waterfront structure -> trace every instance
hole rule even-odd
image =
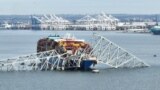
[[[9,29],[13,26],[12,25],[7,23],[6,21],[5,23],[1,25],[1,29]]]
[[[27,29],[27,30],[31,29],[31,25],[28,21],[28,23],[19,22],[13,23],[4,22],[4,24],[0,25],[0,29],[17,29],[22,30]]]
[[[65,19],[59,16],[54,15],[50,14],[46,15],[32,15],[29,17],[27,18],[30,20],[23,22],[25,21],[20,20],[10,19],[11,20],[6,20],[2,22],[0,22],[0,29],[17,29],[24,30],[22,29],[43,30],[104,30],[119,30],[127,32],[149,32],[149,31],[152,27],[156,25],[156,22],[150,21],[144,21],[140,22],[132,20],[130,21],[126,21],[120,20],[116,18],[111,15],[106,14],[102,12],[101,14],[95,15],[86,15],[82,16],[81,14],[78,18],[69,17],[68,20]]]
[[[61,17],[59,17],[55,15],[44,15],[40,17],[36,16],[32,16],[32,29],[38,29],[47,30],[45,29],[50,30],[65,30],[70,23],[68,20],[64,19]]]
[[[92,16],[87,15],[82,18],[78,20],[77,20],[76,24],[78,28],[79,27],[83,28],[87,30],[116,30],[116,27],[119,21],[118,19],[110,15],[106,15],[105,13],[102,13],[96,16],[94,17],[96,18],[90,17]]]
[[[52,30],[69,30],[67,29],[72,30],[115,30],[117,25],[119,21],[118,19],[110,15],[106,15],[105,13],[102,13],[98,15],[94,18],[88,15],[85,16],[78,20],[77,19],[75,23],[62,18],[63,17],[59,17],[55,15],[45,15],[41,17],[36,16],[32,16],[32,27],[33,27],[32,29]]]
[[[148,28],[148,24],[145,22],[120,22],[119,24],[118,22],[117,29],[118,30],[122,30],[126,32],[149,32]]]

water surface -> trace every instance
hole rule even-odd
[[[33,72],[35,71],[25,72],[0,72],[0,90],[159,90],[160,86],[159,87],[160,79],[160,69],[159,71],[160,65],[160,36],[158,36],[150,34],[138,34],[128,33],[114,32],[110,32],[98,31],[100,32],[95,32],[106,37],[117,44],[131,52],[147,63],[151,65],[151,66],[147,68],[125,69],[110,69],[102,68],[98,74],[90,73],[92,72],[70,71],[39,71]],[[14,30],[7,30],[5,31],[0,31],[0,58],[7,58],[36,52],[36,44],[39,39],[55,33],[62,35],[68,32],[73,34],[78,38],[85,39],[90,42],[93,32],[91,31],[34,31],[20,30],[22,31],[17,30],[13,31]],[[158,57],[153,57],[154,54],[158,55],[156,56]]]

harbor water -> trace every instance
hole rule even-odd
[[[75,37],[89,41],[91,41],[93,33],[96,33],[104,36],[124,48],[138,57],[150,65],[150,67],[144,68],[133,68],[135,69],[125,68],[115,69],[107,68],[107,66],[103,65],[100,67],[100,73],[96,73],[79,71],[31,71],[9,72],[0,72],[0,90],[159,90],[160,88],[159,84],[160,82],[160,35],[153,35],[149,33],[148,34],[128,33],[117,32],[101,31],[45,31],[41,31],[21,30],[0,30],[0,59],[13,57],[32,53],[36,53],[36,47],[37,41],[41,38],[54,34],[64,35],[66,33],[70,33],[75,35]]]

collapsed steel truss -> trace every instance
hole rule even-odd
[[[33,54],[21,56],[9,59],[1,60],[0,63],[0,71],[14,71],[33,70],[58,70],[64,70],[65,68],[76,67],[80,67],[80,62],[81,58],[86,54],[87,47],[83,52],[77,52],[77,54],[75,55],[71,55],[67,56],[66,57],[67,53],[60,54],[55,50],[47,51]],[[95,42],[92,46],[94,46],[89,54],[89,56],[94,56],[96,57],[98,62],[103,63],[115,68],[124,67],[134,68],[135,67],[142,67],[149,66],[149,65],[145,63],[135,56],[117,45],[106,38],[102,36],[97,35],[96,34],[94,38]],[[72,61],[72,63],[69,62]],[[66,64],[67,63],[69,64]]]
[[[93,50],[89,53],[92,55],[96,56],[98,61],[99,61],[110,66],[115,68],[124,67],[132,68],[137,67],[142,67],[149,66],[149,65],[145,63],[141,60],[135,56],[119,46],[106,38],[102,36],[94,34],[94,41],[95,39],[93,46]]]
[[[63,56],[67,54],[66,53],[60,54],[55,51],[57,50],[50,50],[52,51],[47,51],[33,54],[17,57],[9,59],[3,60],[0,61],[0,70],[3,71],[15,71],[32,70],[52,70],[56,69],[61,70],[59,69],[64,70],[65,66],[63,66],[71,60],[73,60],[71,61],[73,62],[69,64],[74,64],[72,65],[67,64],[69,65],[67,67],[69,68],[70,66],[75,67],[73,66],[78,67],[79,63],[79,59],[80,57],[78,55],[65,57]]]

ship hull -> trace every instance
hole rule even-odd
[[[87,70],[92,70],[91,67],[91,66],[96,64],[96,62],[92,60],[83,60],[80,65],[80,70],[89,71]]]
[[[151,32],[155,35],[160,35],[160,28],[159,30],[153,29],[151,29]]]

